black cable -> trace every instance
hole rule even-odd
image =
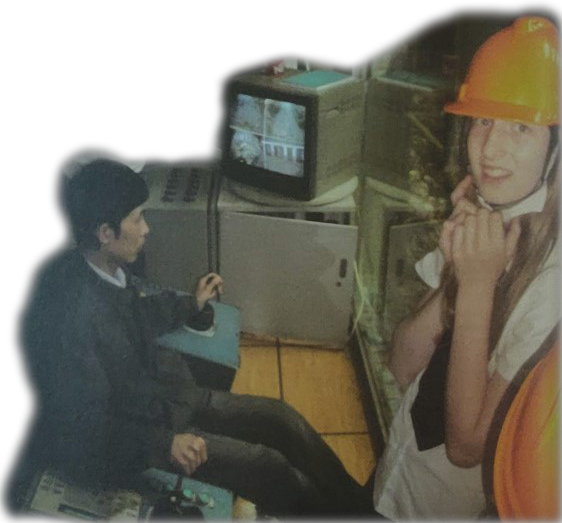
[[[220,193],[222,179],[220,169],[220,162],[217,160],[211,171],[211,180],[207,202],[207,242],[208,264],[209,272],[215,272],[220,274],[220,217],[218,207],[218,201]],[[217,301],[220,301],[220,296],[217,292]]]

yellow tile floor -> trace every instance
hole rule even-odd
[[[297,345],[277,339],[260,339],[243,335],[241,346],[241,363],[232,388],[233,392],[261,395],[282,399],[298,410],[324,438],[340,458],[348,471],[361,485],[365,483],[374,467],[375,459],[359,395],[359,391],[351,363],[342,349],[328,349],[305,345]]]

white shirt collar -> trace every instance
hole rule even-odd
[[[547,198],[547,187],[546,183],[543,183],[540,188],[522,200],[513,205],[499,210],[505,223],[509,222],[512,218],[531,213],[537,213],[542,212]],[[477,197],[480,204],[485,208],[491,211],[493,209],[479,194]]]
[[[114,277],[110,275],[93,264],[90,261],[86,260],[89,266],[104,280],[108,282],[121,288],[126,288],[127,283],[126,280],[126,276],[123,270],[119,267],[116,272]]]

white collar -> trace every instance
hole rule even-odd
[[[508,223],[512,218],[523,215],[533,213],[540,213],[544,208],[548,193],[546,183],[544,182],[539,189],[534,192],[522,200],[508,207],[503,208],[499,210],[502,216],[504,223]],[[491,211],[494,209],[479,195],[477,197],[480,204],[485,208]]]
[[[126,288],[127,283],[126,280],[126,276],[123,270],[119,267],[118,267],[114,277],[110,275],[92,263],[90,261],[86,260],[89,266],[104,280],[108,282],[121,288]]]

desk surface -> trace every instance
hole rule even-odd
[[[355,177],[347,182],[325,193],[315,200],[306,202],[286,197],[279,196],[260,189],[245,186],[227,179],[223,180],[223,186],[220,192],[218,202],[218,208],[220,212],[232,212],[259,213],[268,214],[281,212],[285,213],[296,212],[354,212],[356,207],[355,200],[353,195],[358,185],[358,179]]]

